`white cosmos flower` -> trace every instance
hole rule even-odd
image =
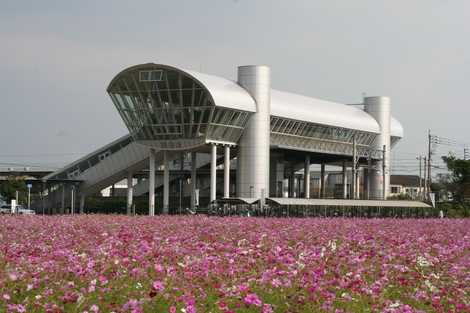
[[[432,284],[429,280],[425,280],[425,284],[431,292],[433,292],[437,291],[437,288],[434,286]]]
[[[337,248],[336,240],[329,240],[327,246],[332,250],[330,251],[335,252]]]
[[[416,262],[420,267],[428,267],[432,265],[432,263],[426,259],[426,258],[422,256],[418,256]]]
[[[397,300],[396,302],[390,304],[389,307],[390,309],[391,307],[391,309],[400,307],[401,304],[400,301]]]
[[[324,256],[324,254],[326,250],[325,246],[324,248],[323,246],[320,253],[320,257],[323,258]]]

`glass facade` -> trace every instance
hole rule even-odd
[[[309,150],[323,153],[343,155],[352,155],[354,137],[356,141],[358,156],[365,157],[370,154],[373,159],[382,159],[381,151],[371,151],[370,147],[377,135],[372,133],[344,128],[323,125],[288,119],[271,115],[271,145],[302,149],[309,149]]]
[[[135,140],[149,143],[153,146],[177,149],[189,148],[210,141],[220,141],[236,143],[240,137],[243,129],[248,120],[249,112],[220,107],[216,107],[208,90],[192,77],[181,71],[171,68],[149,65],[129,69],[118,75],[113,81],[108,89],[108,93],[129,130]]]

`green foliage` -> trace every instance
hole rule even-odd
[[[470,160],[459,159],[452,155],[447,156],[443,156],[442,158],[451,174],[450,179],[446,184],[446,189],[455,192],[456,200],[460,201],[464,201],[470,194]]]
[[[444,202],[442,203],[438,203],[437,207],[438,209],[443,211],[445,216],[451,218],[457,218],[470,217],[470,204],[468,203],[445,202]]]
[[[466,183],[470,183],[470,160],[459,159],[452,155],[447,156],[443,156],[442,159],[446,164],[448,169],[451,173],[452,182],[461,184]]]
[[[10,177],[5,181],[0,182],[0,194],[5,201],[9,202],[16,197],[16,191],[20,192],[19,193],[19,201],[20,203],[24,203],[26,202],[27,194],[27,189],[25,181],[21,179],[18,179],[14,177]]]
[[[95,214],[99,213],[104,214],[122,214],[126,213],[126,208],[127,202],[126,197],[86,197],[86,213],[91,213]],[[148,197],[142,196],[144,197],[134,197],[134,201],[135,209],[136,214],[148,214]]]
[[[399,195],[395,195],[388,197],[388,200],[413,200],[411,196],[408,194],[397,194]]]

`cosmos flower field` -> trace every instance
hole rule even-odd
[[[135,217],[95,215],[74,216],[0,216],[0,312],[280,312],[470,312],[470,220],[318,219],[263,218],[184,216]]]

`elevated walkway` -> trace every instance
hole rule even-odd
[[[47,175],[42,178],[42,180],[50,183],[69,185],[74,184],[79,186],[78,193],[82,196],[88,196],[96,194],[105,188],[118,182],[126,178],[129,172],[137,173],[148,169],[149,163],[149,147],[137,143],[133,141],[130,135],[125,135],[105,146],[98,149],[61,169]],[[60,207],[63,198],[67,205],[70,201],[70,191],[64,193],[59,185],[50,189],[47,198],[47,207]],[[134,196],[141,196],[148,193],[149,183],[149,179],[143,179],[134,186]],[[179,165],[172,163],[180,157],[180,153],[176,152],[168,151],[168,156],[171,171],[180,170]],[[198,154],[197,163],[197,169],[208,167],[210,163],[210,159],[208,155],[202,154]],[[157,151],[155,159],[157,168],[163,164],[163,153]],[[163,183],[163,179],[162,175],[156,175],[155,184],[156,189],[162,187]],[[190,172],[190,164],[185,164],[183,170]],[[170,183],[175,180],[177,176],[170,175]],[[222,157],[218,159],[218,163],[222,163]]]
[[[148,164],[149,148],[132,141],[130,135],[126,135],[118,139],[57,171],[45,176],[42,180],[52,180],[56,179],[65,180],[81,180],[80,192],[86,195],[90,195],[98,192],[108,186],[121,180],[126,177],[129,171],[135,172],[144,169]]]
[[[60,181],[64,183],[71,182],[81,181],[79,188],[79,194],[87,196],[99,193],[101,190],[126,178],[129,172],[136,173],[148,168],[149,156],[149,148],[133,141],[129,134],[124,136],[70,164],[63,168],[43,177],[42,181]],[[61,199],[62,192],[60,188],[52,188],[49,193],[48,197],[48,206],[53,207],[59,207]],[[163,164],[163,153],[156,152],[156,166]],[[178,154],[170,152],[168,156],[170,161],[174,159]],[[70,197],[69,192],[65,192],[65,201],[69,201]]]

